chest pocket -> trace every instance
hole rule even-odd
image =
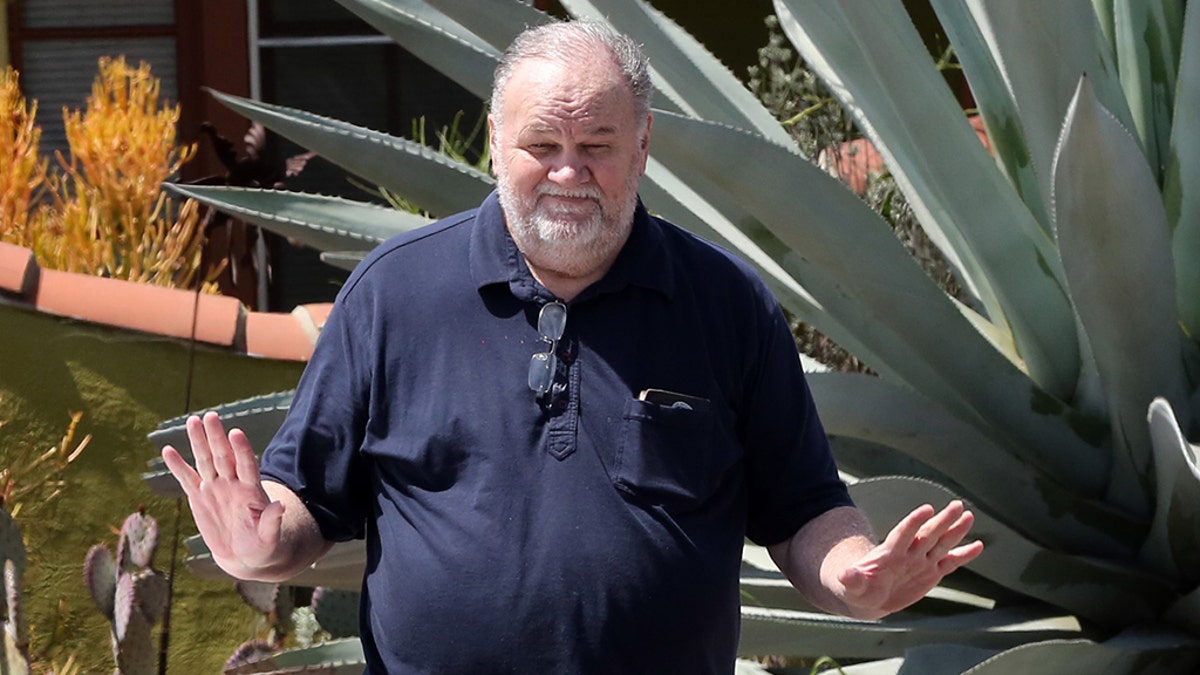
[[[616,455],[612,477],[617,488],[638,501],[663,506],[670,511],[683,512],[700,507],[717,491],[726,475],[738,459],[739,453],[736,446],[723,430],[709,404],[693,405],[689,408],[664,406],[648,401],[630,399],[625,404],[619,445]]]

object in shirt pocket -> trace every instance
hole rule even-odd
[[[663,506],[670,511],[685,512],[700,507],[717,491],[729,469],[736,463],[739,454],[736,445],[718,422],[707,399],[667,392],[660,394],[648,389],[640,398],[627,400],[622,422],[621,436],[612,471],[612,478],[617,488],[639,501]]]
[[[670,408],[693,410],[707,412],[710,401],[706,399],[661,389],[645,389],[639,395],[638,400],[646,401],[663,407]]]

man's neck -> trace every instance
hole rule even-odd
[[[557,298],[569,302],[585,289],[603,277],[612,266],[613,261],[609,261],[599,269],[585,276],[580,277],[565,275],[533,265],[526,257],[525,262],[534,278]]]

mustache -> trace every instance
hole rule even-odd
[[[536,188],[534,193],[535,197],[545,196],[549,196],[569,198],[586,198],[598,201],[602,201],[602,195],[598,188],[591,186],[583,186],[573,189],[565,189],[552,184],[541,184]]]

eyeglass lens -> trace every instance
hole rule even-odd
[[[528,375],[529,388],[540,396],[549,391],[552,385],[557,366],[556,347],[565,330],[566,316],[566,306],[558,301],[544,304],[540,311],[538,321],[539,339],[547,343],[547,351],[534,353],[531,358]]]

